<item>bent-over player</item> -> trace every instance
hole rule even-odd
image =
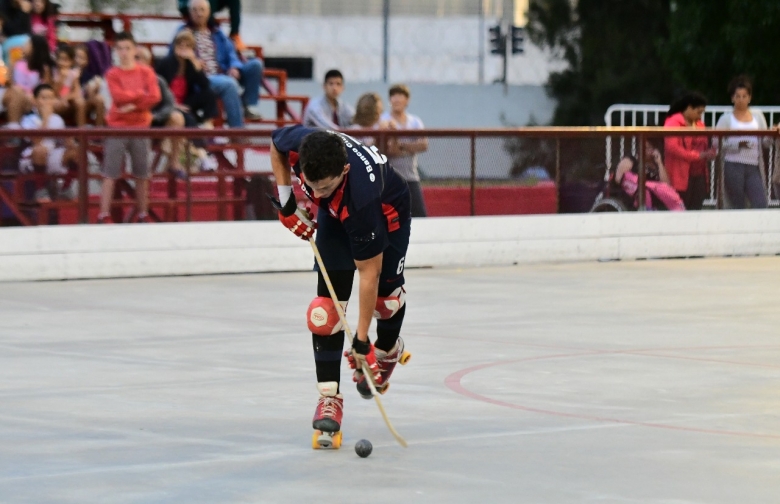
[[[387,159],[374,147],[368,147],[348,135],[296,125],[278,129],[272,135],[271,159],[278,190],[281,222],[302,239],[309,240],[317,227],[316,243],[340,304],[346,308],[351,293],[355,269],[359,277],[359,315],[352,348],[364,357],[383,393],[395,365],[403,355],[404,345],[400,332],[405,312],[404,263],[410,235],[410,197],[407,185],[387,163]],[[313,428],[326,434],[319,445],[329,447],[334,434],[340,431],[344,400],[339,388],[344,331],[322,275],[318,272],[317,296],[310,304],[307,315],[314,351],[319,398],[313,420]],[[291,166],[300,181],[303,191],[318,208],[316,225],[307,210],[298,207],[292,188]],[[371,393],[365,377],[349,352],[344,352],[355,372],[353,376],[362,397],[370,399]],[[372,315],[377,318],[377,338],[372,346],[368,334]]]

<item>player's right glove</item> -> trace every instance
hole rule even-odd
[[[296,201],[294,194],[291,194],[283,207],[278,200],[271,198],[273,205],[279,212],[279,218],[283,225],[293,232],[297,236],[304,240],[309,240],[314,234],[317,225],[313,220],[313,216],[308,210],[299,208]]]
[[[381,371],[377,362],[374,347],[369,341],[364,342],[355,337],[353,340],[353,349],[357,357],[350,352],[345,352],[345,356],[347,357],[350,367],[356,371],[353,375],[353,380],[357,382],[360,378],[359,373],[363,373],[361,360],[364,360],[367,367],[373,376],[375,384],[381,384],[382,380]]]

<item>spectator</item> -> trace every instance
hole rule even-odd
[[[645,186],[645,206],[647,210],[656,209],[679,211],[686,210],[682,200],[675,190],[669,184],[670,180],[667,173],[660,152],[647,140],[645,146],[644,166],[646,175]],[[615,175],[615,182],[619,183],[624,191],[632,198],[636,196],[639,184],[639,162],[634,156],[626,156],[618,164]]]
[[[724,137],[721,151],[724,156],[724,188],[730,208],[743,209],[747,198],[752,208],[768,208],[763,177],[763,152],[761,139],[757,137]],[[745,130],[767,130],[767,123],[761,110],[749,107],[752,95],[752,82],[746,76],[738,76],[731,81],[728,89],[733,105],[733,111],[722,115],[716,125],[716,129]],[[763,138],[768,141],[768,137]]]
[[[39,35],[47,39],[50,50],[52,53],[56,51],[57,47],[56,18],[58,13],[57,8],[48,0],[32,0],[32,10],[30,15],[31,31],[32,34]]]
[[[24,46],[24,57],[15,63],[12,74],[13,85],[5,92],[2,100],[7,112],[8,123],[12,127],[17,126],[22,115],[30,111],[33,105],[33,91],[39,83],[51,83],[53,62],[50,55],[47,42],[43,37],[32,35]]]
[[[230,37],[237,51],[242,51],[246,48],[240,36],[241,10],[241,0],[209,0],[212,17],[218,12],[226,8],[229,8],[230,24]],[[189,19],[189,0],[178,0],[179,11],[185,19]]]
[[[303,121],[304,126],[331,129],[345,129],[350,126],[354,111],[349,105],[341,101],[340,97],[344,89],[344,81],[342,73],[335,68],[326,72],[323,85],[324,95],[310,100],[304,112]]]
[[[161,97],[160,101],[156,104],[152,110],[152,117],[151,126],[157,128],[165,127],[174,128],[182,128],[186,125],[183,113],[177,109],[174,96],[166,81],[160,76],[156,74],[156,77]],[[169,169],[178,174],[182,174],[183,170],[180,161],[181,147],[183,140],[181,137],[174,137],[163,141],[164,145],[169,144],[169,149],[162,148],[169,155]],[[138,48],[137,59],[139,63],[153,68],[153,58],[150,50],[145,47]]]
[[[666,136],[665,145],[666,166],[672,187],[679,193],[687,209],[692,210],[701,210],[707,191],[707,162],[715,158],[717,150],[708,147],[707,137],[702,136],[686,137],[674,136]],[[686,94],[680,99],[671,105],[663,127],[671,128],[705,128],[701,118],[706,106],[706,98],[698,93],[692,92]]]
[[[68,173],[67,166],[77,162],[78,151],[72,138],[67,139],[60,137],[55,139],[38,137],[29,140],[29,146],[22,151],[20,162],[20,171],[24,172],[47,173],[53,175],[64,175]],[[65,129],[64,119],[54,112],[58,97],[51,85],[44,83],[36,86],[33,93],[35,104],[33,111],[22,118],[21,125],[22,129]],[[56,197],[51,186],[47,189],[51,198]],[[35,199],[42,200],[42,196]]]
[[[203,64],[195,55],[195,38],[191,30],[185,29],[176,34],[173,44],[173,51],[157,63],[156,68],[157,73],[164,78],[173,93],[177,108],[183,112],[186,125],[190,127],[202,123],[209,127],[218,113],[215,94],[211,91],[208,77],[203,71]]]
[[[80,127],[86,125],[86,104],[79,79],[80,75],[79,69],[75,67],[75,50],[70,46],[64,45],[56,51],[56,67],[53,73],[53,87],[58,96],[58,100],[55,106],[55,113],[72,117],[76,126]]]
[[[358,100],[356,106],[356,111],[352,121],[351,129],[380,129],[384,126],[386,128],[387,124],[380,121],[380,117],[383,112],[383,104],[381,98],[377,93],[370,92],[362,95]],[[371,146],[375,144],[375,137],[369,136],[359,139],[363,144]]]
[[[208,0],[190,0],[190,20],[187,26],[192,30],[196,41],[196,52],[209,79],[212,91],[223,101],[229,127],[241,127],[244,123],[244,115],[251,120],[260,118],[258,103],[263,68],[259,59],[251,59],[245,62],[241,61],[232,43],[219,29],[210,17],[210,6]],[[244,87],[243,97],[239,95],[240,90],[239,85]]]
[[[155,73],[149,66],[136,64],[137,47],[133,36],[128,32],[122,32],[115,37],[115,47],[118,57],[119,65],[108,70],[106,79],[113,102],[106,121],[110,128],[149,128],[152,120],[151,110],[161,99],[161,94]],[[116,179],[120,177],[126,152],[130,155],[133,173],[136,178],[137,222],[151,222],[148,213],[148,199],[150,168],[148,156],[150,149],[150,140],[145,138],[131,138],[111,137],[104,140],[104,154],[103,179],[98,223],[111,223],[109,212]]]
[[[411,195],[411,205],[412,217],[426,217],[427,213],[422,192],[418,167],[418,153],[428,151],[428,140],[424,137],[414,137],[412,138],[398,138],[394,141],[388,143],[387,152],[390,163],[399,175],[407,181]],[[387,121],[389,129],[410,130],[420,130],[425,128],[420,118],[406,112],[410,98],[410,89],[404,84],[397,84],[390,87],[389,96],[391,111],[382,115],[381,120]]]
[[[30,14],[32,7],[31,0],[6,0],[0,3],[0,11],[4,14],[3,31],[4,40],[2,45],[6,66],[12,67],[14,63],[23,57],[23,48],[27,41],[31,32],[31,27]]]
[[[91,118],[94,114],[94,124],[99,127],[105,125],[105,119],[106,107],[104,98],[101,93],[101,89],[104,83],[103,74],[97,62],[90,57],[88,45],[83,44],[79,44],[74,47],[75,54],[74,63],[79,72],[79,81],[85,101],[85,113],[86,117]],[[95,42],[94,46],[101,43],[94,41],[90,41]]]

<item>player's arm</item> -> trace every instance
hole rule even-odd
[[[272,141],[270,153],[272,168],[276,180],[279,202],[273,202],[279,212],[279,218],[283,225],[304,241],[313,237],[316,226],[311,213],[298,207],[295,197],[292,191],[292,181],[287,153],[280,152]]]
[[[359,340],[364,342],[368,341],[368,333],[372,317],[373,317],[378,294],[379,279],[382,267],[383,254],[381,253],[376,256],[369,259],[355,262],[359,275],[359,317],[356,332],[356,336]]]
[[[284,204],[291,191],[291,186],[292,182],[288,158],[288,155],[279,151],[272,141],[270,151],[271,163],[278,190],[281,187],[286,187],[290,189],[285,196],[286,196],[282,202],[282,194],[280,189],[280,202]]]

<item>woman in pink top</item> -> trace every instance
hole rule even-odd
[[[665,163],[671,185],[679,194],[688,210],[701,210],[707,191],[707,162],[715,158],[717,152],[712,148],[708,148],[708,139],[703,136],[684,137],[680,136],[666,136],[665,141]],[[668,128],[705,128],[701,118],[706,106],[706,98],[699,93],[693,92],[685,95],[671,106],[664,124]]]
[[[37,35],[32,35],[24,48],[24,57],[14,64],[12,74],[12,84],[7,90],[3,97],[3,104],[7,110],[8,124],[18,124],[22,116],[31,110],[33,105],[32,93],[35,88],[42,83],[51,84],[52,68],[53,64],[46,39]]]
[[[55,52],[57,45],[56,22],[57,12],[53,4],[48,0],[33,0],[32,5],[32,10],[30,17],[32,34],[39,35],[43,37],[47,40],[50,51]]]

